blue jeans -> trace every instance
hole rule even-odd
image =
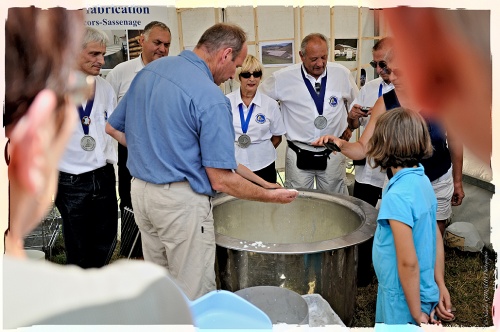
[[[84,268],[101,267],[108,263],[113,251],[116,241],[118,217],[118,208],[115,185],[115,174],[112,164],[107,165],[92,171],[77,175],[60,172],[58,186],[58,191],[55,203],[63,219],[63,233],[67,258],[67,264],[74,264]]]

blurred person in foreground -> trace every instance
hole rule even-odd
[[[246,34],[239,26],[231,24],[219,23],[207,29],[202,35],[193,51],[185,50],[175,57],[164,57],[153,62],[139,72],[108,122],[106,131],[123,145],[127,145],[129,154],[127,164],[132,176],[131,194],[135,220],[141,232],[144,258],[166,268],[191,300],[196,299],[216,288],[215,265],[215,234],[211,200],[217,190],[242,199],[280,203],[289,203],[297,197],[298,192],[285,189],[267,190],[249,181],[274,189],[280,185],[266,182],[245,167],[236,163],[234,147],[234,132],[230,102],[218,85],[235,76],[236,68],[241,66],[247,54]]]
[[[227,95],[231,102],[233,118],[233,125],[235,132],[235,150],[237,162],[247,167],[260,177],[269,182],[276,183],[277,179],[275,164],[277,156],[276,149],[282,140],[282,135],[286,133],[278,103],[257,90],[263,74],[263,67],[259,60],[252,55],[247,55],[237,76],[241,84],[239,89]]]
[[[491,10],[452,10],[441,8],[423,8],[398,7],[383,9],[394,37],[394,49],[398,52],[399,66],[409,78],[406,89],[407,93],[424,115],[438,119],[444,123],[447,129],[462,140],[463,144],[487,166],[491,168],[492,138],[492,59],[490,47],[490,25]],[[422,50],[430,50],[439,56],[422,55]]]
[[[93,90],[84,78],[80,79],[74,70],[83,35],[83,12],[57,8],[43,10],[34,7],[9,9],[5,27],[6,39],[6,88],[4,122],[9,143],[6,149],[6,161],[8,165],[9,193],[9,225],[4,237],[5,253],[3,260],[3,327],[8,329],[41,324],[87,325],[108,324],[116,325],[131,324],[191,324],[191,319],[185,298],[180,291],[168,278],[165,270],[151,263],[135,261],[121,261],[100,269],[85,269],[75,266],[64,266],[42,261],[28,260],[24,249],[24,238],[39,224],[51,205],[53,196],[57,188],[58,164],[78,120],[78,112],[75,105],[91,95]]]

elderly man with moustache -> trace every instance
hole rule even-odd
[[[314,141],[328,132],[343,137],[344,133],[350,137],[347,121],[347,110],[345,104],[350,104],[358,94],[358,89],[347,68],[339,64],[328,62],[328,39],[320,33],[311,33],[302,40],[300,55],[302,63],[290,66],[275,72],[261,84],[260,88],[263,93],[280,102],[288,144],[285,169],[286,177],[285,186],[295,188],[313,188],[316,181],[316,188],[332,193],[348,194],[346,182],[346,166],[345,157],[340,154],[333,155],[324,147],[319,148],[309,145]]]
[[[99,76],[100,70],[104,63],[104,58],[108,36],[101,31],[88,27],[85,31],[82,48],[77,60],[77,67],[80,72],[95,79],[94,96],[78,107],[79,116],[75,127],[59,166],[60,171],[57,194],[55,203],[62,216],[63,224],[63,233],[67,257],[67,264],[75,264],[83,268],[100,267],[106,264],[112,252],[117,230],[118,207],[115,186],[115,174],[113,165],[116,161],[117,157],[112,138],[106,135],[105,128],[108,117],[112,114],[116,104],[116,97],[111,85]]]
[[[116,92],[118,103],[128,90],[133,79],[139,71],[152,61],[168,55],[171,42],[171,33],[169,27],[163,23],[158,21],[152,21],[146,25],[138,41],[142,48],[142,52],[140,56],[134,59],[119,64],[110,71],[106,78]],[[130,231],[131,224],[127,225],[123,219],[125,207],[132,208],[130,192],[131,181],[132,177],[126,165],[128,154],[127,148],[118,143],[118,187],[120,199],[120,207],[122,218],[121,228],[122,240],[120,248],[121,255],[128,256],[130,253],[132,243],[126,243],[123,239],[125,234]],[[141,244],[141,240],[139,236],[136,249],[131,256],[136,257],[142,256],[140,248]]]

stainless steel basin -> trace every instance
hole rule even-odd
[[[300,189],[298,198],[290,204],[264,203],[242,200],[223,194],[214,199],[214,214],[217,250],[217,264],[216,271],[220,288],[232,291],[255,286],[280,286],[294,291],[300,294],[317,293],[327,300],[346,325],[350,325],[354,312],[356,292],[357,252],[357,245],[371,238],[375,232],[377,211],[370,205],[358,199],[342,195],[333,195],[318,191]]]

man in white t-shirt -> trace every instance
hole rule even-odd
[[[348,119],[349,127],[353,130],[366,126],[371,114],[370,108],[374,105],[378,98],[394,88],[389,79],[389,74],[382,70],[384,66],[384,60],[387,52],[390,48],[392,43],[391,38],[387,37],[378,41],[374,46],[372,50],[373,60],[369,63],[377,72],[380,77],[370,81],[361,88],[358,96],[351,105],[351,109],[348,115]],[[378,201],[381,197],[383,186],[386,180],[386,172],[382,171],[380,167],[372,168],[366,159],[360,160],[353,160],[355,167],[355,182],[353,192],[353,197],[359,198],[375,207]],[[372,251],[373,239],[358,245],[358,286],[364,287],[372,281],[374,274],[372,267]]]
[[[119,64],[110,71],[106,77],[106,79],[112,86],[119,102],[128,90],[131,83],[137,73],[149,63],[164,56],[168,56],[171,42],[171,33],[169,27],[164,23],[157,21],[152,21],[146,25],[138,41],[142,48],[141,54],[136,58]],[[131,181],[132,177],[126,165],[128,154],[128,149],[124,146],[118,143],[118,189],[120,200],[120,206],[121,216],[124,217],[124,207],[132,209],[131,196]],[[128,223],[122,217],[121,229],[122,239],[120,249],[120,254],[124,256],[137,257],[142,257],[141,238],[139,237],[135,245],[135,249],[131,252],[133,241],[125,241],[124,238],[128,238],[133,239],[133,233],[131,236],[131,227],[136,227]]]
[[[118,210],[115,183],[115,176],[113,164],[116,163],[117,155],[113,144],[113,140],[105,131],[105,126],[116,105],[116,95],[108,82],[99,76],[100,69],[104,63],[104,57],[106,50],[107,35],[101,31],[88,27],[85,31],[82,49],[77,60],[77,68],[81,73],[94,77],[95,81],[94,96],[87,100],[78,107],[79,116],[75,127],[59,164],[59,173],[58,190],[55,203],[62,217],[67,264],[74,264],[84,268],[101,267],[107,263],[113,252],[116,239]]]
[[[346,163],[345,158],[341,153],[333,154],[323,147],[317,148],[309,144],[321,136],[330,133],[348,138],[343,134],[350,136],[350,131],[347,124],[347,112],[345,104],[350,104],[358,94],[358,89],[348,69],[340,64],[328,62],[328,42],[326,37],[319,33],[311,33],[302,40],[300,55],[302,63],[290,66],[275,72],[261,84],[260,88],[263,93],[280,102],[285,127],[288,146],[286,154],[285,177],[285,186],[296,188],[313,188],[315,182],[317,189],[333,193],[348,194],[346,182]]]
[[[350,111],[348,115],[348,119],[349,127],[353,130],[366,126],[371,114],[370,108],[374,105],[378,98],[394,88],[389,79],[389,75],[381,69],[380,64],[383,66],[385,56],[390,47],[391,39],[386,37],[377,42],[372,49],[373,60],[369,63],[376,70],[379,77],[365,84],[360,90],[359,94],[350,106]],[[364,158],[363,160],[354,160],[355,170],[355,180],[353,196],[365,201],[373,206],[377,205],[378,200],[381,196],[382,190],[386,177],[386,173],[379,168],[372,168]]]

